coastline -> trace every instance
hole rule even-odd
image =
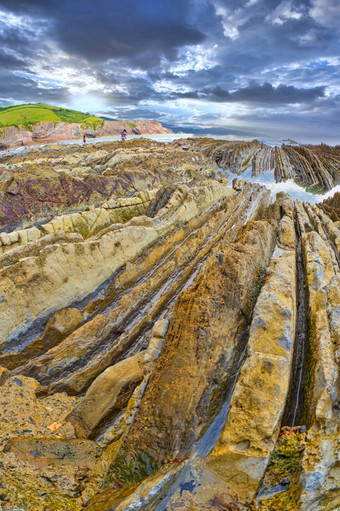
[[[9,126],[0,129],[0,147],[3,147],[6,152],[8,148],[26,147],[38,144],[57,143],[72,140],[82,140],[84,135],[89,139],[95,139],[103,137],[119,136],[121,131],[125,128],[128,136],[137,135],[164,134],[172,133],[160,123],[156,121],[110,121],[104,120],[101,125],[91,126],[85,126],[79,123],[69,123],[61,122],[43,121],[33,125],[31,130],[23,127]]]
[[[338,184],[326,193],[312,192],[298,184],[291,179],[277,183],[272,173],[263,173],[257,176],[252,176],[251,167],[248,167],[242,175],[243,179],[259,184],[269,189],[274,200],[276,193],[283,192],[287,193],[294,199],[299,199],[314,204],[321,202],[327,198],[332,197],[335,193],[340,191],[340,185]],[[227,142],[240,141],[240,138],[233,135],[217,135],[209,134],[198,136],[192,133],[169,133],[162,134],[158,133],[138,135],[132,134],[128,135],[127,143],[131,140],[137,140],[141,138],[145,138],[162,143],[170,143],[179,139],[211,138],[217,140],[224,140]],[[84,146],[82,137],[60,141],[31,144],[26,147],[20,145],[9,149],[9,151],[0,151],[0,161],[7,156],[20,154],[24,156],[25,151],[28,155],[31,149],[36,150],[53,146],[68,146],[77,145],[80,147]],[[112,142],[116,142],[121,140],[119,135],[108,135],[89,138],[85,145],[92,145]],[[278,146],[280,142],[271,140],[261,140],[262,143],[270,147]],[[230,183],[234,178],[239,176],[229,170],[224,172],[229,175]],[[250,136],[245,138],[251,140]]]

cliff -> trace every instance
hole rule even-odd
[[[0,402],[1,505],[3,509],[96,511],[127,510],[235,510],[336,511],[340,505],[339,452],[340,266],[339,195],[313,207],[280,192],[273,200],[267,188],[242,179],[242,172],[251,166],[253,174],[272,171],[278,180],[289,178],[322,188],[331,188],[339,178],[339,148],[316,146],[270,148],[258,143],[182,140],[167,144],[144,139],[81,146],[47,146],[0,158]],[[228,187],[228,176],[218,169],[234,169],[240,176]]]
[[[30,130],[20,127],[11,126],[4,128],[0,128],[0,147],[4,149],[11,146],[24,145],[62,141],[76,139],[81,137],[85,134],[88,137],[94,138],[102,136],[119,135],[122,130],[126,129],[128,135],[135,134],[143,135],[144,134],[164,134],[171,133],[158,122],[154,121],[105,121],[95,127],[85,127],[80,123],[73,123],[44,121],[34,124]]]
[[[46,104],[38,103],[36,104],[26,104],[4,107],[0,107],[0,149],[5,149],[10,146],[21,145],[30,145],[34,143],[70,140],[82,137],[85,133],[87,137],[118,135],[123,128],[130,134],[170,133],[161,124],[155,121],[108,121],[90,114]]]

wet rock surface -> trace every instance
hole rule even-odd
[[[291,179],[318,188],[331,189],[339,178],[339,147],[297,146],[266,147],[258,142],[228,142],[205,139],[181,140],[166,145],[142,139],[123,143],[107,142],[88,147],[48,146],[0,160],[0,337],[0,507],[5,510],[148,510],[153,511],[235,509],[310,511],[338,510],[340,489],[339,463],[340,261],[339,203],[337,195],[315,206],[295,200],[280,192],[273,200],[268,189],[242,179],[242,172],[251,166],[254,176],[271,170],[277,180]],[[239,174],[232,187],[219,167]]]
[[[268,147],[258,141],[227,143],[223,141],[202,140],[192,141],[192,145],[199,144],[203,153],[213,158],[223,168],[230,169],[239,174],[251,166],[252,170],[252,175],[256,176],[269,171],[273,171],[276,181],[285,181],[291,178],[298,183],[311,188],[329,190],[339,183],[339,176],[340,166],[339,162],[340,152],[340,146],[332,147],[322,144],[318,146],[292,146],[283,144],[279,147]]]

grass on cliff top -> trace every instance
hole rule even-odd
[[[98,125],[103,126],[104,120],[94,116],[74,110],[67,109],[44,104],[24,104],[26,105],[21,105],[5,107],[0,107],[0,128],[5,128],[11,126],[17,127],[22,126],[30,130],[36,124],[43,121],[51,121],[55,123],[60,122],[79,123],[84,127],[90,127],[94,128]]]

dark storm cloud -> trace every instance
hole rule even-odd
[[[335,37],[324,27],[316,27],[315,22],[308,14],[311,3],[303,1],[260,0],[256,2],[229,0],[206,0],[201,2],[176,0],[130,0],[126,2],[114,2],[106,0],[91,1],[59,0],[0,0],[0,5],[12,12],[31,15],[36,19],[44,19],[50,22],[49,37],[55,40],[62,49],[71,55],[81,57],[96,66],[101,62],[112,60],[112,65],[136,67],[151,71],[153,81],[163,76],[159,65],[163,56],[170,63],[178,57],[178,51],[181,47],[210,41],[217,44],[215,69],[220,69],[220,73],[202,75],[197,87],[211,86],[212,81],[228,89],[237,76],[254,74],[262,71],[264,67],[283,65],[295,58],[324,55],[326,42],[329,50]],[[225,36],[224,31],[233,29],[240,33],[235,39]],[[199,77],[188,69],[191,88]],[[318,30],[317,36],[308,39],[309,30]],[[324,2],[327,0],[314,0],[314,2]]]
[[[0,69],[6,69],[11,70],[24,69],[26,68],[26,64],[24,60],[17,57],[13,55],[7,54],[0,49]]]
[[[216,61],[231,76],[250,75],[261,72],[265,69],[289,64],[291,62],[321,58],[332,55],[339,56],[339,40],[335,32],[320,24],[311,15],[311,4],[318,2],[328,3],[334,0],[291,1],[287,0],[260,0],[254,3],[244,1],[234,2],[219,0],[213,0],[216,10],[211,10],[205,2],[201,15],[197,19],[197,26],[203,31],[205,26],[215,27],[209,31],[209,41],[215,41],[218,45]]]
[[[101,93],[103,98],[105,96],[108,102],[114,101],[118,105],[133,105],[138,103],[143,100],[149,99],[154,97],[155,93],[152,83],[147,75],[145,76],[133,76],[115,67],[111,70],[106,70],[102,67],[100,70],[96,71],[94,75],[99,82],[109,88],[113,85],[123,88],[129,91],[127,95],[122,93],[117,95],[116,91]]]
[[[308,102],[324,96],[325,86],[320,86],[308,89],[299,89],[292,86],[287,86],[282,84],[277,87],[273,87],[269,82],[261,85],[256,84],[243,88],[231,93],[227,90],[225,90],[218,86],[212,89],[206,88],[201,91],[197,91],[177,94],[178,97],[200,99],[200,100],[216,102],[245,102],[267,104],[291,104]]]
[[[88,0],[76,1],[68,0],[36,1],[32,0],[22,1],[2,0],[0,5],[11,11],[29,14],[53,19],[53,27],[51,33],[65,51],[94,62],[103,61],[110,59],[129,59],[135,64],[147,68],[158,63],[161,55],[165,55],[171,59],[176,57],[176,49],[186,44],[196,44],[204,40],[204,35],[188,21],[191,2],[184,2],[180,0],[143,0],[130,0],[126,2],[109,2],[105,0],[99,0],[95,2]]]
[[[43,102],[55,104],[61,104],[68,100],[70,96],[68,90],[64,88],[47,89],[38,86],[34,80],[28,78],[17,76],[8,76],[1,68],[0,73],[0,98],[2,98],[1,104],[7,104],[6,97],[10,99],[10,103],[17,102],[33,103],[36,102]]]
[[[54,0],[51,1],[47,0],[18,0],[20,1],[14,0],[1,0],[0,6],[11,11],[18,13],[27,13],[36,15],[40,15],[47,9],[49,5],[55,4]]]

